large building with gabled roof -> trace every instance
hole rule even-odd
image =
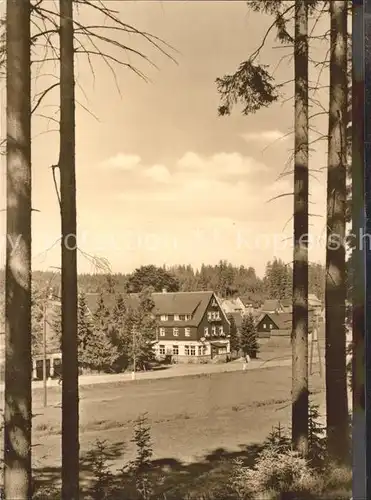
[[[222,307],[219,300],[213,291],[181,292],[163,292],[151,294],[155,305],[152,312],[157,321],[156,341],[154,348],[158,358],[170,356],[174,362],[196,362],[227,358],[230,351],[229,329],[230,325],[227,316]],[[139,304],[139,294],[130,294],[124,296],[125,301],[129,307],[136,309]],[[86,294],[86,300],[91,313],[95,312],[99,294]],[[104,302],[109,309],[114,306],[115,296],[103,296]]]

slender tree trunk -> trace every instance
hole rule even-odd
[[[352,233],[355,238],[355,244],[352,253],[352,301],[353,311],[352,326],[353,340],[352,359],[353,421],[353,499],[370,497],[366,493],[366,423],[365,400],[365,341],[364,337],[365,327],[365,307],[364,252],[361,247],[360,233],[364,228],[365,221],[364,212],[364,157],[364,58],[363,53],[364,47],[363,6],[361,2],[353,2],[352,14],[352,114]]]
[[[308,381],[308,9],[306,0],[296,0],[295,15],[295,46],[294,50],[295,58],[295,154],[294,177],[294,248],[293,291],[292,362],[292,443],[294,448],[305,456],[308,451],[308,404],[309,400]]]
[[[7,37],[7,235],[6,258],[6,333],[5,372],[5,430],[4,434],[5,496],[6,500],[27,500],[32,497],[31,476],[31,378],[32,372],[31,349],[31,143],[30,64],[30,1],[8,0],[6,21]]]
[[[347,0],[335,0],[330,2],[331,32],[330,71],[330,88],[328,150],[327,205],[326,288],[325,294],[326,310],[326,391],[328,452],[332,459],[340,462],[347,461],[349,456],[347,384],[346,365],[346,337],[345,314],[346,287],[345,229],[347,148],[346,139],[348,82],[347,81]]]
[[[73,5],[72,0],[60,0],[60,151],[60,157],[59,161],[60,175],[62,236],[62,268],[61,275],[62,317],[62,369],[63,373],[62,382],[62,500],[77,500],[79,496],[79,412],[78,389],[77,312],[77,277],[76,204],[75,159],[75,97],[73,31]]]
[[[370,374],[371,356],[370,342],[371,328],[371,287],[370,283],[371,267],[371,244],[368,237],[371,233],[371,174],[369,166],[371,159],[371,114],[369,110],[371,102],[371,91],[370,87],[371,79],[371,62],[370,58],[371,46],[371,5],[369,1],[362,4],[361,8],[364,16],[361,34],[363,43],[364,44],[359,54],[363,57],[364,71],[363,91],[364,101],[363,116],[364,134],[363,138],[365,143],[362,149],[364,165],[364,180],[363,187],[365,211],[364,214],[365,220],[364,229],[366,236],[364,244],[364,255],[363,272],[366,285],[365,290],[364,330],[363,333],[364,346],[363,357],[363,367],[358,363],[358,369],[363,369],[363,393],[364,399],[361,404],[366,416],[365,429],[366,429],[365,442],[365,466],[366,490],[364,498],[370,498],[371,494],[371,459],[369,449],[369,444],[371,436],[371,400],[370,396],[371,386]],[[353,1],[358,4],[361,0]],[[362,474],[362,468],[359,473]]]

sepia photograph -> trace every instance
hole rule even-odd
[[[362,54],[370,20],[363,19],[363,3],[355,0],[144,1],[124,0],[3,0],[0,4],[0,229],[0,499],[18,500],[366,500],[371,492],[366,484],[365,349],[365,257],[371,248],[371,228],[363,214],[369,200],[364,193],[364,130],[364,87],[370,72]]]

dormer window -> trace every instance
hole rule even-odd
[[[161,315],[160,318],[161,321],[168,321],[168,315]]]
[[[191,319],[191,315],[185,314],[175,314],[174,317],[174,321],[187,321]]]

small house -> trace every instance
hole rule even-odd
[[[277,299],[269,299],[264,302],[262,308],[262,312],[267,313],[281,313],[285,312],[283,307],[281,301]]]
[[[292,313],[265,313],[259,320],[257,324],[257,328],[258,334],[260,338],[269,338],[272,336],[291,336],[292,332]],[[308,319],[308,330],[309,334],[313,332],[314,322],[313,313],[309,310]]]
[[[308,294],[308,305],[310,309],[314,311],[314,314],[319,315],[321,315],[322,307],[322,303],[315,294]]]
[[[249,312],[253,313],[259,310],[261,306],[261,301],[260,301],[250,297],[252,296],[244,295],[246,296],[241,296],[240,299],[244,306],[245,312],[249,313]]]
[[[219,300],[224,311],[227,314],[235,313],[244,314],[246,309],[244,304],[239,297],[235,297],[237,298],[225,299],[219,299]]]

